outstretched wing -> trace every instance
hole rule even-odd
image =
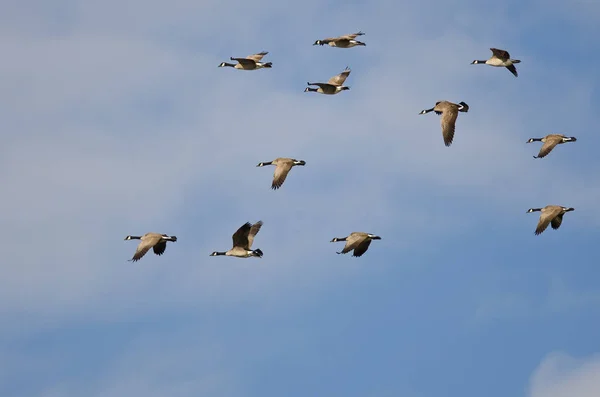
[[[252,226],[249,232],[247,239],[248,243],[247,247],[243,247],[249,250],[253,243],[254,238],[256,235],[260,230],[263,224],[263,221],[259,221],[253,225]]]
[[[292,167],[293,160],[283,162],[278,162],[278,163],[275,169],[274,174],[272,185],[272,189],[277,189],[281,187],[285,180]]]
[[[153,250],[156,255],[162,255],[165,251],[167,243],[165,240],[162,240],[155,245],[153,246]]]
[[[453,141],[455,130],[455,126],[458,115],[458,108],[455,106],[448,106],[443,109],[441,120],[441,125],[444,143],[445,143],[445,146],[450,146]]]
[[[342,86],[345,81],[351,72],[351,71],[347,66],[344,71],[328,80],[328,84],[336,86]]]
[[[252,59],[244,58],[238,58],[232,57],[229,59],[239,62],[240,64],[249,66],[256,65],[256,61]]]
[[[504,50],[494,48],[490,48],[494,56],[502,60],[506,60],[510,59],[510,56],[508,52]]]
[[[366,34],[361,31],[359,31],[359,32],[351,34],[344,35],[339,37],[338,39],[343,40],[353,40],[358,36],[360,36]]]
[[[149,233],[142,237],[140,242],[137,247],[133,257],[130,261],[135,262],[139,260],[153,247],[161,240],[161,234]]]
[[[518,73],[515,66],[512,64],[505,67],[516,77],[518,77]]]
[[[557,229],[559,228],[562,223],[563,217],[564,214],[561,214],[552,219],[551,223],[551,227],[556,230]]]
[[[540,150],[537,157],[542,158],[546,156],[556,147],[558,143],[562,141],[563,140],[559,137],[547,137],[545,142],[540,149]]]
[[[563,208],[557,206],[549,209],[545,209],[541,214],[535,233],[537,235],[541,234],[546,229],[553,219],[554,219],[559,215]]]
[[[355,248],[353,254],[354,257],[359,257],[363,255],[368,249],[370,245],[372,240],[370,239],[366,239]]]
[[[346,243],[342,251],[340,252],[343,254],[347,253],[357,248],[360,244],[364,242],[366,236],[358,233],[351,233],[346,239]]]
[[[318,86],[327,92],[331,92],[335,91],[336,87],[337,86],[327,83],[311,83],[308,85],[314,85]]]
[[[232,236],[233,243],[233,247],[241,247],[243,248],[248,246],[248,233],[249,233],[252,226],[249,222],[247,222],[238,229]]]
[[[259,53],[250,55],[245,58],[255,61],[256,62],[257,62],[261,61],[264,56],[268,54],[267,50]]]

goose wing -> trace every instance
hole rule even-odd
[[[250,55],[245,58],[251,60],[257,62],[261,61],[264,56],[268,54],[268,52],[266,51],[262,51],[262,52],[255,54]]]
[[[562,140],[563,139],[559,136],[554,135],[550,135],[546,137],[546,140],[540,149],[540,150],[537,157],[542,158],[548,155]]]
[[[141,259],[149,250],[162,240],[162,235],[157,233],[148,233],[142,236],[141,240],[136,249],[136,251],[130,261],[135,262]]]
[[[246,249],[250,249],[253,243],[254,238],[256,235],[260,230],[263,224],[263,222],[262,221],[258,221],[258,222],[251,226],[249,233],[247,238],[248,242]]]
[[[289,160],[279,160],[275,169],[274,174],[272,185],[272,189],[279,189],[282,185],[291,169],[293,164],[293,160],[289,159]]]
[[[440,119],[443,137],[445,146],[449,146],[452,144],[455,132],[455,126],[458,115],[458,108],[456,105],[452,105],[448,104],[448,106],[444,106],[442,110],[441,121]]]
[[[510,59],[510,56],[508,52],[507,51],[495,48],[490,48],[490,49],[495,57],[500,59],[502,60],[506,60]]]
[[[251,229],[252,225],[248,222],[247,222],[239,228],[232,236],[233,243],[233,247],[239,247],[244,248],[249,245],[248,240],[248,235]]]
[[[351,71],[347,66],[344,71],[337,75],[329,79],[328,84],[336,86],[342,86],[345,81],[351,72]]]
[[[363,255],[368,249],[370,245],[372,240],[367,238],[357,245],[355,249],[354,248],[353,256],[355,257],[359,257]]]
[[[548,226],[554,218],[562,212],[562,208],[559,206],[548,206],[543,209],[537,226],[535,232],[536,235],[538,235],[545,231]]]

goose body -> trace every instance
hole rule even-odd
[[[542,158],[548,155],[557,145],[569,142],[574,142],[578,140],[574,137],[567,137],[561,134],[550,134],[542,138],[530,138],[527,143],[537,142],[535,141],[544,142],[537,156],[532,156],[535,158]]]
[[[124,240],[132,240],[134,239],[141,240],[137,247],[136,251],[133,257],[129,261],[135,262],[139,260],[152,248],[154,253],[159,256],[163,254],[166,249],[166,243],[169,241],[174,242],[178,241],[176,236],[169,236],[165,234],[151,232],[145,234],[142,236],[136,236],[128,235]]]
[[[352,232],[349,236],[342,238],[333,238],[331,242],[345,241],[346,243],[342,251],[336,254],[345,254],[353,250],[353,257],[359,257],[363,255],[368,249],[370,245],[372,240],[381,240],[381,237],[373,234],[361,232]]]
[[[264,68],[272,68],[272,62],[262,62],[263,57],[269,53],[265,51],[259,53],[247,56],[242,58],[230,57],[230,60],[234,60],[238,62],[237,64],[222,62],[218,67],[230,67],[241,70],[254,70]]]
[[[515,77],[519,77],[515,66],[514,65],[521,62],[520,60],[512,59],[510,58],[510,54],[504,50],[493,48],[489,48],[492,52],[492,56],[487,60],[475,60],[470,64],[484,64],[496,67],[506,67]]]
[[[367,45],[363,42],[356,40],[356,37],[364,35],[364,32],[359,32],[355,33],[332,38],[327,38],[315,41],[314,45],[329,45],[330,47],[343,48],[351,48],[357,46],[365,46]]]
[[[274,190],[279,189],[285,181],[287,176],[291,169],[295,166],[303,166],[307,163],[303,160],[298,160],[290,158],[276,158],[275,160],[268,162],[262,162],[257,165],[257,167],[261,167],[269,165],[274,165],[276,166],[271,187]]]
[[[546,207],[540,208],[532,208],[527,211],[527,213],[537,212],[541,212],[538,224],[535,231],[535,235],[539,235],[544,232],[549,225],[556,230],[561,226],[564,214],[567,212],[574,211],[574,208],[566,207],[555,205],[547,205]]]
[[[420,114],[425,114],[433,111],[437,114],[442,116],[440,120],[444,143],[448,147],[452,144],[455,132],[455,126],[458,115],[458,112],[468,112],[469,107],[464,101],[457,104],[447,101],[438,101],[434,107],[430,109],[421,110]]]
[[[343,85],[345,81],[351,72],[351,71],[347,66],[344,71],[337,75],[330,78],[327,83],[312,83],[308,82],[307,85],[319,86],[317,88],[313,88],[307,87],[304,92],[316,92],[327,95],[334,95],[344,90],[348,90],[351,88]]]
[[[230,250],[222,252],[215,251],[209,256],[231,256],[240,258],[257,257],[263,257],[263,252],[259,249],[252,250],[251,248],[254,238],[259,231],[263,224],[262,220],[257,222],[258,223],[252,224],[248,222],[241,226],[232,236],[233,244]]]

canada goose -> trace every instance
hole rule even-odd
[[[568,142],[574,142],[578,140],[574,137],[567,137],[561,134],[550,134],[542,138],[531,138],[525,143],[530,143],[538,141],[544,143],[541,148],[537,156],[532,156],[535,158],[542,158],[549,154],[558,144],[562,144]]]
[[[366,34],[361,31],[357,33],[350,34],[332,38],[328,38],[320,40],[316,40],[313,45],[319,45],[323,46],[323,45],[327,44],[332,47],[343,48],[350,48],[356,46],[366,46],[366,44],[362,42],[354,39],[358,36]]]
[[[269,52],[264,51],[259,53],[251,55],[244,58],[238,58],[230,57],[230,60],[234,60],[238,62],[237,64],[233,64],[225,62],[222,62],[218,67],[232,67],[236,69],[247,70],[253,70],[263,68],[272,68],[272,62],[261,62],[262,58]]]
[[[504,50],[494,48],[490,48],[493,54],[488,60],[475,60],[470,64],[485,64],[496,67],[506,67],[515,77],[519,77],[515,66],[513,65],[521,62],[520,60],[512,59],[510,58],[510,54]]]
[[[340,238],[333,238],[331,242],[345,241],[346,243],[342,251],[336,254],[344,254],[350,251],[354,250],[352,257],[360,257],[367,251],[372,240],[381,240],[381,237],[369,233],[359,232],[352,232],[348,237]]]
[[[280,188],[284,182],[288,174],[293,166],[303,166],[307,163],[303,160],[298,160],[290,158],[276,158],[275,160],[268,162],[262,162],[257,165],[257,167],[262,167],[268,165],[276,165],[271,188],[275,190]]]
[[[539,221],[535,231],[535,235],[541,234],[548,227],[549,223],[553,229],[558,229],[561,224],[563,219],[563,215],[567,212],[574,211],[574,208],[563,207],[556,205],[548,205],[543,208],[532,208],[527,211],[527,213],[537,212],[541,212]]]
[[[449,147],[453,141],[455,130],[455,124],[458,116],[458,112],[468,112],[469,107],[465,102],[461,102],[458,104],[446,101],[438,101],[433,108],[423,110],[418,114],[425,114],[433,111],[437,114],[442,115],[441,120],[441,125],[445,146]]]
[[[264,222],[259,221],[253,225],[248,222],[243,225],[232,235],[233,247],[229,250],[225,252],[214,252],[209,256],[217,256],[221,255],[232,256],[242,258],[255,257],[263,257],[263,252],[259,249],[252,250],[251,248],[254,238],[259,231]]]
[[[313,88],[307,87],[303,92],[317,92],[323,94],[330,95],[334,95],[344,90],[349,90],[350,87],[343,86],[343,84],[351,72],[351,71],[347,66],[344,71],[337,75],[329,79],[327,83],[312,83],[308,82],[307,85],[314,85],[320,88]]]
[[[135,262],[139,260],[152,248],[155,254],[160,256],[165,252],[166,246],[167,241],[176,242],[178,237],[174,236],[169,236],[165,234],[162,234],[150,232],[140,236],[135,236],[129,235],[123,240],[129,240],[136,239],[141,240],[132,259],[128,260]]]

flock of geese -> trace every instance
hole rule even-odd
[[[263,252],[259,249],[251,249],[255,237],[263,225],[262,221],[252,224],[248,222],[242,225],[232,236],[233,244],[230,250],[212,252],[209,256],[231,256],[240,258],[263,257]],[[444,144],[448,147],[453,143],[456,122],[459,112],[468,112],[469,106],[464,102],[454,103],[447,101],[438,101],[433,108],[422,110],[419,114],[426,114],[432,111],[441,116],[440,120]],[[178,237],[153,232],[138,236],[128,235],[124,240],[141,240],[131,260],[138,262],[151,248],[156,255],[162,255],[166,249],[167,242],[176,242]],[[526,213],[541,212],[535,235],[541,234],[549,225],[554,229],[558,229],[562,223],[564,214],[575,209],[557,205],[548,205],[543,208],[531,208]],[[362,232],[352,232],[347,237],[333,238],[330,242],[345,242],[345,246],[338,254],[345,254],[353,250],[353,257],[360,257],[367,251],[372,241],[382,239],[374,234]],[[280,189],[293,166],[305,166],[306,161],[289,158],[277,158],[271,161],[258,163],[257,168],[271,165],[275,166],[271,189]],[[322,82],[309,83],[304,92],[315,92],[326,95],[334,95],[351,88],[343,85],[351,72],[347,66],[342,72],[330,78],[326,83]],[[263,57],[269,53],[264,51],[244,57],[229,57],[235,63],[221,62],[218,67],[229,67],[240,70],[255,70],[272,67],[272,62],[262,62]],[[483,64],[495,67],[505,67],[517,78],[518,74],[515,66],[520,60],[512,59],[507,51],[490,47],[493,56],[486,60],[474,60],[470,64]],[[367,45],[355,38],[366,34],[361,31],[356,33],[330,38],[316,40],[313,45],[327,46],[344,49]],[[536,158],[544,158],[559,144],[576,141],[576,137],[568,137],[561,134],[550,134],[542,138],[530,138],[527,143],[542,142],[543,144]]]

